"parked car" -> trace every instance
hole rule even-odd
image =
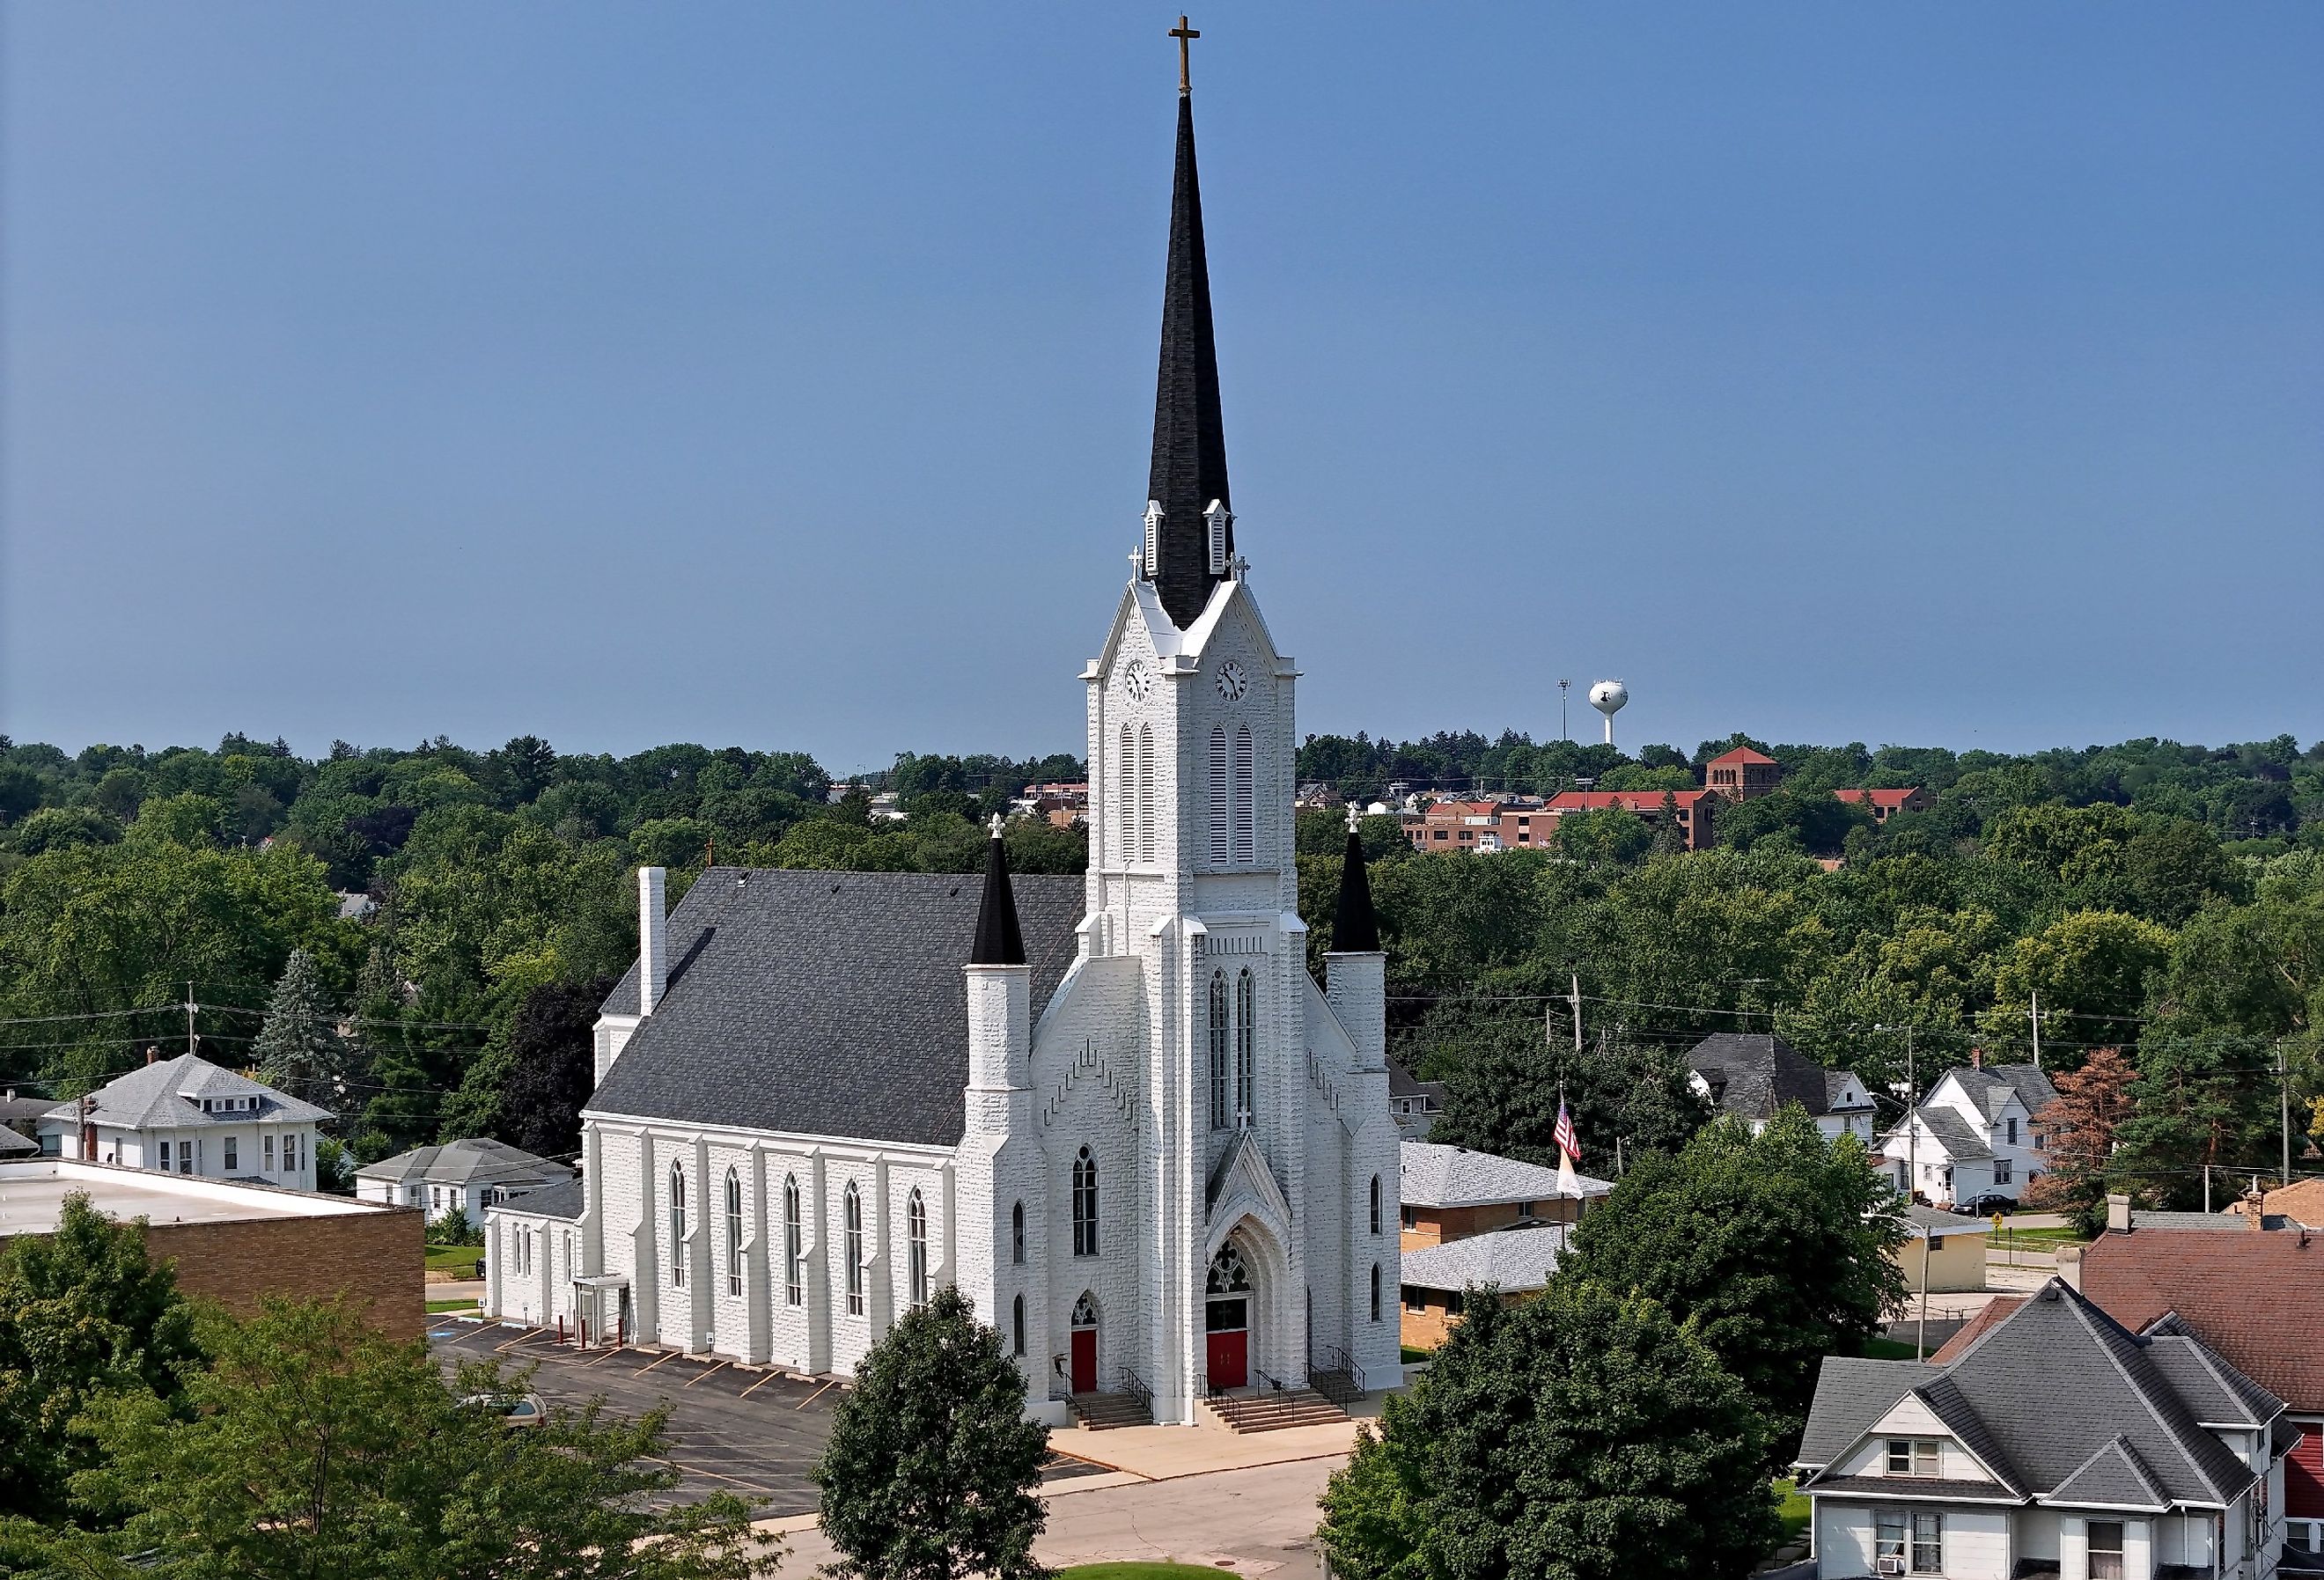
[[[499,1416],[503,1426],[510,1428],[534,1428],[544,1424],[547,1415],[545,1401],[537,1393],[526,1392],[518,1394],[500,1395],[477,1394],[466,1397],[460,1401],[463,1406],[473,1407]]]
[[[2019,1203],[2013,1197],[1997,1193],[1988,1193],[1955,1205],[1951,1210],[1960,1215],[1975,1217],[1989,1216],[1995,1214],[2007,1214],[2016,1210]]]

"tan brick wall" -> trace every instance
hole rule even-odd
[[[152,1257],[175,1261],[178,1285],[187,1295],[215,1299],[235,1315],[250,1315],[265,1296],[328,1298],[344,1291],[366,1303],[372,1325],[395,1336],[416,1337],[424,1331],[424,1214],[417,1208],[384,1208],[346,1215],[148,1226],[145,1238]]]
[[[1522,1222],[1571,1224],[1577,1220],[1580,1204],[1568,1197],[1534,1201],[1530,1218],[1520,1213],[1520,1204],[1511,1203],[1458,1208],[1406,1207],[1411,1222],[1400,1234],[1400,1249],[1412,1251],[1506,1228]]]

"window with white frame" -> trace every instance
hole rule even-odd
[[[852,1180],[845,1189],[844,1206],[844,1230],[847,1310],[850,1315],[862,1316],[866,1311],[864,1245],[861,1198],[857,1185]]]
[[[229,1134],[222,1140],[223,1167],[230,1172],[238,1169],[238,1138]]]
[[[1943,1519],[1941,1511],[1883,1510],[1875,1512],[1875,1569],[1880,1574],[1941,1575],[1943,1564],[1942,1546]]]
[[[786,1176],[784,1189],[785,1284],[786,1304],[792,1307],[802,1306],[804,1292],[803,1229],[799,1187],[795,1176]]]
[[[276,1143],[274,1135],[269,1132],[263,1139],[263,1169],[267,1172],[275,1172],[276,1161]]]
[[[2018,1143],[2018,1119],[2013,1116],[2006,1119],[2006,1138],[2007,1144],[2015,1145]]]
[[[2126,1570],[2125,1523],[2120,1521],[2092,1521],[2087,1523],[2088,1580],[2124,1580]]]
[[[669,1171],[668,1220],[669,1224],[670,1280],[673,1288],[683,1288],[686,1280],[687,1187],[685,1176],[680,1164],[673,1163]]]
[[[172,1142],[168,1140],[161,1140],[157,1144],[158,1165],[161,1171],[169,1171],[172,1165]]]
[[[726,1289],[729,1296],[739,1297],[743,1293],[743,1251],[744,1234],[742,1189],[738,1170],[731,1166],[726,1173],[724,1183],[726,1222]]]
[[[1993,1178],[1996,1185],[2011,1184],[2014,1178],[2013,1161],[2006,1158],[1996,1158],[1993,1167]]]
[[[914,1305],[925,1303],[929,1294],[929,1254],[927,1209],[920,1191],[915,1187],[908,1196],[907,1209],[908,1270],[909,1298]]]
[[[1937,1440],[1925,1438],[1891,1438],[1886,1441],[1886,1472],[1893,1476],[1937,1477],[1940,1473],[1940,1446]]]

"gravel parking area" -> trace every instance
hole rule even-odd
[[[761,1518],[814,1513],[819,1501],[808,1473],[828,1438],[838,1387],[665,1352],[629,1349],[581,1352],[527,1330],[474,1321],[439,1320],[430,1328],[430,1348],[448,1365],[460,1358],[497,1359],[509,1370],[533,1365],[532,1388],[551,1406],[577,1406],[601,1396],[613,1410],[634,1417],[665,1402],[671,1408],[668,1459],[685,1477],[669,1501],[689,1502],[717,1490],[732,1491],[759,1501]],[[1100,1473],[1101,1467],[1054,1455],[1045,1481]]]

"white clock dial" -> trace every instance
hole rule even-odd
[[[1230,701],[1240,701],[1244,696],[1248,688],[1248,679],[1244,670],[1237,661],[1228,660],[1222,664],[1217,671],[1215,682],[1216,689],[1221,696]]]
[[[1124,676],[1124,685],[1132,699],[1142,701],[1149,695],[1152,680],[1151,671],[1142,661],[1133,661],[1127,666]]]

